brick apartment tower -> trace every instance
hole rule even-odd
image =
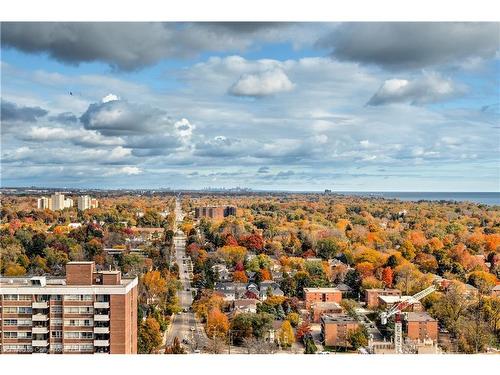
[[[137,279],[121,279],[121,271],[96,271],[94,262],[69,262],[66,266],[66,278],[32,277],[0,277],[0,353],[29,353],[90,354],[94,353],[137,354]]]

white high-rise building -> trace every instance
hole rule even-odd
[[[62,210],[65,208],[69,208],[73,207],[73,200],[70,198],[65,198],[64,194],[62,194],[58,192],[56,192],[56,193],[52,195],[50,199],[51,203],[50,205],[50,209],[55,210]]]
[[[51,198],[43,197],[42,197],[37,200],[37,205],[38,209],[51,209],[52,207],[52,202]]]
[[[64,203],[64,208],[69,208],[73,207],[74,203],[72,199],[70,198],[65,198]]]
[[[79,196],[78,199],[77,204],[78,202],[78,210],[82,210],[81,211],[91,208],[91,200],[90,196],[86,195],[82,196]]]
[[[51,209],[54,210],[61,210],[65,208],[65,199],[64,194],[63,194],[56,192],[51,197],[52,202],[52,206]]]
[[[81,211],[88,209],[96,208],[98,207],[98,203],[97,199],[93,198],[89,195],[79,196],[77,201],[78,205],[78,210],[83,210]]]

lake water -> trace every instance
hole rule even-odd
[[[333,194],[353,195],[365,197],[377,197],[389,199],[397,199],[405,201],[417,201],[421,200],[438,201],[442,200],[449,201],[466,201],[490,205],[500,205],[500,192],[335,192],[334,190]]]

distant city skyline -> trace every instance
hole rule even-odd
[[[500,84],[500,23],[235,23],[2,23],[1,28],[1,176],[1,186],[30,186],[113,189],[202,189],[210,185],[231,188],[241,185],[255,190],[324,191],[500,191],[500,109],[498,88]]]

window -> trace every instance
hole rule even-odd
[[[51,337],[54,338],[62,338],[62,331],[58,330],[54,330],[56,331],[51,331]]]
[[[19,299],[17,300],[22,301],[32,301],[32,295],[19,295]]]
[[[68,319],[64,321],[64,325],[67,326],[92,326],[93,324],[93,320],[89,319]]]
[[[67,314],[93,314],[93,307],[81,306],[79,306],[74,307],[65,307],[64,309],[64,313]]]
[[[110,298],[109,297],[111,296],[107,295],[96,295],[96,302],[109,302]]]
[[[4,295],[3,299],[7,301],[17,301],[18,299],[18,295],[12,294],[8,294]]]
[[[25,339],[31,339],[32,337],[32,333],[30,332],[18,332],[18,338]]]
[[[17,319],[5,319],[4,321],[4,325],[7,326],[17,326]]]
[[[30,307],[17,307],[7,306],[9,307],[4,307],[4,313],[9,314],[32,314],[32,308]]]
[[[64,300],[69,301],[91,301],[93,300],[93,296],[91,295],[65,295],[64,298]]]
[[[7,339],[15,339],[19,336],[17,336],[17,332],[4,332],[4,338]]]
[[[62,319],[58,318],[52,318],[54,319],[50,319],[50,325],[53,326],[62,326],[63,322],[62,323]]]
[[[53,305],[52,307],[51,305],[51,309],[50,312],[55,314],[59,314],[62,313],[62,306],[60,305]]]
[[[21,314],[32,314],[32,308],[30,307],[18,307],[18,313]]]
[[[64,335],[65,339],[93,339],[93,332],[64,332]]]
[[[79,344],[81,345],[75,344],[71,344],[67,345],[64,345],[64,349],[65,351],[76,352],[80,352],[93,351],[93,345],[91,344]]]
[[[64,335],[65,338],[70,339],[75,339],[79,338],[79,332],[65,332]]]
[[[31,326],[32,324],[32,320],[30,319],[18,319],[17,325],[20,326]]]
[[[50,298],[51,301],[62,301],[62,296],[60,295],[51,295]]]

